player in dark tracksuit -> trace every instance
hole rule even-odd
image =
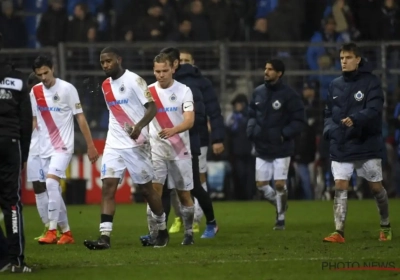
[[[342,69],[342,76],[335,79],[330,83],[325,114],[324,131],[323,136],[330,141],[329,149],[332,162],[331,168],[335,183],[334,213],[335,227],[335,232],[324,238],[323,242],[344,243],[344,228],[347,211],[347,200],[349,184],[352,174],[356,169],[357,175],[366,179],[375,197],[380,216],[380,241],[391,241],[392,235],[389,219],[388,197],[385,189],[382,184],[382,149],[383,145],[382,132],[382,116],[384,97],[379,78],[372,74],[372,67],[361,55],[357,45],[353,43],[343,44],[340,53]]]
[[[25,241],[21,197],[21,186],[22,172],[25,167],[28,156],[32,130],[32,111],[28,88],[27,87],[22,73],[14,69],[13,65],[9,61],[0,59],[0,169],[0,206],[3,212],[8,244],[8,255],[7,259],[0,259],[0,271],[4,271],[11,266],[11,272],[18,272],[22,273],[31,272],[30,268],[25,265],[24,258]],[[3,243],[0,247],[4,247],[4,236],[0,228],[0,242]],[[0,51],[2,44],[2,37],[0,33]]]
[[[220,105],[211,81],[205,77],[201,76],[203,78],[199,82],[199,87],[201,91],[205,108],[206,116],[203,123],[200,123],[198,129],[200,137],[200,147],[199,163],[200,181],[203,188],[207,191],[207,180],[206,176],[207,168],[207,155],[210,138],[214,154],[221,154],[224,150],[224,145],[223,145],[225,130],[224,120],[221,113]],[[176,233],[181,231],[182,225],[182,220],[180,214],[180,208],[179,201],[176,196],[175,192],[171,192],[172,204],[174,206],[176,218],[169,230],[170,233]],[[193,232],[199,232],[199,224],[203,215],[203,212],[196,198],[195,201],[195,215],[193,227]],[[187,64],[194,65],[195,63],[192,53],[188,50],[180,50],[180,64]],[[207,117],[211,127],[211,133],[209,133],[207,123]],[[212,235],[214,235],[212,231],[205,232]]]
[[[258,188],[263,194],[266,199],[276,206],[277,215],[274,230],[281,230],[285,229],[285,214],[287,207],[287,194],[286,181],[288,177],[290,163],[290,159],[294,154],[294,138],[301,133],[305,127],[305,116],[304,105],[299,94],[287,85],[283,83],[281,79],[285,71],[285,67],[282,61],[277,59],[267,61],[265,69],[265,84],[258,86],[253,93],[252,99],[249,105],[249,117],[247,129],[247,135],[254,144],[256,153],[256,184]],[[274,180],[276,193],[269,184],[272,179]]]
[[[206,217],[207,228],[201,238],[209,238],[214,237],[218,230],[218,227],[215,218],[212,202],[208,194],[201,186],[199,174],[199,164],[198,157],[200,154],[200,138],[198,128],[205,120],[205,111],[201,89],[202,76],[198,68],[188,64],[183,65],[179,65],[180,52],[175,48],[168,48],[161,50],[161,53],[169,54],[174,61],[174,67],[176,67],[174,78],[177,81],[189,87],[192,91],[195,109],[195,121],[193,127],[189,130],[190,138],[190,142],[192,157],[193,183],[193,188],[190,193],[197,199]],[[171,204],[170,190],[166,183],[164,186],[162,200],[165,213],[168,218]],[[140,237],[140,240],[144,246],[151,246],[153,239],[150,235],[145,235]]]

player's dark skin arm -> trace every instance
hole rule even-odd
[[[135,140],[139,137],[140,134],[142,129],[148,125],[153,119],[155,116],[157,112],[157,108],[156,107],[155,102],[149,102],[144,105],[147,110],[146,110],[145,114],[141,120],[135,125],[131,133],[130,132],[130,137]]]

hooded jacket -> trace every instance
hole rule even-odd
[[[372,66],[364,59],[362,59],[357,70],[346,73],[332,81],[329,87],[327,103],[325,110],[324,129],[323,135],[330,143],[330,156],[332,160],[340,162],[351,162],[357,160],[365,160],[377,158],[382,158],[382,114],[384,98],[380,80],[378,77],[372,74]],[[349,127],[342,124],[341,120],[348,117],[352,118],[353,126]]]
[[[0,60],[0,137],[4,137],[18,139],[20,140],[21,152],[22,153],[21,157],[22,163],[27,162],[32,131],[32,111],[29,93],[25,81],[21,72],[15,70],[12,64],[6,60]]]
[[[179,66],[174,75],[174,79],[181,83],[186,85],[191,89],[193,96],[194,105],[195,113],[195,119],[193,127],[189,131],[190,137],[191,153],[195,155],[200,155],[200,140],[199,129],[206,121],[205,108],[203,100],[202,89],[203,76],[201,74],[199,69],[189,64],[184,64]]]

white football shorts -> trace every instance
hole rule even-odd
[[[101,179],[110,178],[119,178],[121,181],[127,169],[134,184],[145,184],[153,180],[154,176],[153,167],[151,161],[151,153],[149,144],[126,149],[121,149],[105,148],[102,159],[101,170]]]
[[[29,155],[27,161],[27,181],[30,182],[34,182],[39,181],[44,182],[46,178],[46,176],[42,168],[41,159],[39,155]]]
[[[51,174],[56,176],[60,178],[66,178],[66,177],[65,173],[71,160],[72,156],[72,154],[66,153],[54,153],[54,154],[47,158],[41,158],[41,165],[44,175],[44,179],[40,180],[41,182],[45,182],[47,174]]]
[[[155,177],[152,183],[158,183],[164,185],[166,179],[168,176],[168,188],[171,189],[175,188],[175,189],[183,191],[189,191],[193,189],[193,181],[192,160],[190,159],[173,160],[153,159],[153,164]]]
[[[350,180],[353,173],[355,169],[358,176],[364,178],[370,182],[379,182],[383,180],[381,159],[368,159],[370,160],[365,160],[350,162],[340,162],[332,161],[331,168],[333,176],[335,180]]]
[[[281,158],[266,160],[256,157],[256,181],[260,182],[269,181],[272,179],[277,180],[285,180],[288,178],[288,174],[290,163],[290,157]]]

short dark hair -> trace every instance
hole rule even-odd
[[[162,53],[164,53],[170,56],[173,61],[181,59],[180,58],[180,52],[177,48],[169,47],[167,48],[165,48],[160,51],[160,55]]]
[[[35,72],[32,72],[29,76],[27,80],[27,83],[29,87],[31,87],[36,84],[40,83],[40,79],[36,76]]]
[[[121,52],[117,49],[113,47],[107,47],[103,49],[100,54],[108,53],[112,53],[116,55],[117,57],[121,57]]]
[[[361,57],[361,52],[357,45],[355,43],[351,42],[347,43],[346,43],[341,46],[339,54],[340,53],[345,51],[348,52],[352,52],[357,57]]]
[[[272,59],[271,59],[266,62],[267,64],[271,64],[273,68],[276,72],[280,72],[282,73],[281,78],[284,74],[285,70],[285,66],[282,60],[274,58]]]
[[[180,53],[185,53],[191,55],[194,60],[194,58],[193,51],[190,50],[186,48],[187,49],[180,49]]]
[[[172,58],[169,54],[165,53],[161,53],[159,54],[154,58],[153,62],[156,63],[168,63],[169,61],[170,66],[173,66],[174,59],[172,59]]]
[[[42,68],[40,67],[46,66],[50,68],[51,70],[53,67],[53,63],[52,58],[46,55],[39,55],[34,61],[32,68],[35,73],[35,69]]]

